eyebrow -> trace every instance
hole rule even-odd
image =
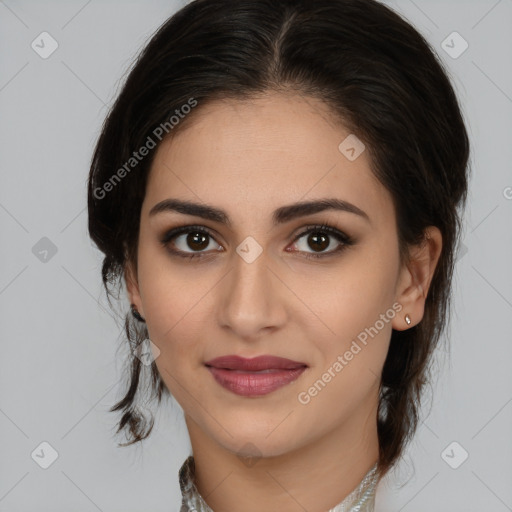
[[[276,225],[284,223],[303,216],[310,215],[327,210],[334,210],[352,213],[357,215],[370,222],[369,216],[361,209],[349,202],[336,198],[326,198],[317,200],[300,202],[280,207],[273,212],[273,224]],[[153,216],[159,213],[171,211],[183,214],[195,216],[230,226],[232,225],[229,215],[225,211],[215,207],[183,200],[169,198],[162,201],[153,206],[149,212],[149,216]]]

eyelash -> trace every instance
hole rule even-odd
[[[311,233],[319,233],[327,234],[333,237],[338,241],[342,243],[338,248],[327,252],[319,253],[304,253],[304,257],[308,259],[317,259],[331,256],[344,250],[349,246],[354,245],[354,240],[349,236],[335,228],[325,223],[323,224],[309,226],[294,238],[293,243],[305,236]],[[215,237],[207,230],[200,226],[192,225],[174,228],[164,234],[161,240],[161,244],[170,252],[174,255],[191,260],[195,258],[209,257],[209,253],[197,252],[187,253],[182,251],[169,248],[169,244],[173,239],[182,234],[197,233],[203,234],[215,239]]]

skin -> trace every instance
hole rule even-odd
[[[400,265],[395,213],[390,194],[372,174],[367,150],[351,162],[337,148],[350,132],[330,119],[327,107],[317,99],[271,92],[251,101],[217,101],[196,109],[192,123],[159,146],[149,176],[145,199],[142,205],[137,269],[127,264],[125,275],[129,297],[146,320],[150,338],[160,351],[155,363],[168,389],[183,408],[195,459],[198,489],[214,512],[277,510],[323,512],[344,500],[378,459],[377,409],[380,378],[392,331],[410,328],[422,320],[426,295],[442,246],[440,231],[433,226],[428,229],[429,238],[423,245],[411,247],[409,264]],[[248,357],[269,354],[307,363],[308,368],[297,380],[263,397],[240,397],[217,384],[203,362],[229,353]],[[307,391],[349,347],[358,334],[374,324],[396,302],[402,308],[322,390],[305,405],[298,401],[299,392]],[[276,208],[296,202],[331,197],[346,200],[366,212],[369,220],[350,212],[327,210],[272,226],[272,213]],[[168,197],[205,203],[225,210],[232,220],[231,227],[213,221],[169,211],[150,216],[151,207]],[[184,225],[202,225],[213,234],[203,249],[187,243],[187,234],[176,237],[170,246],[189,253],[210,253],[208,257],[190,260],[172,255],[159,241],[169,229]],[[305,259],[304,254],[330,253],[341,244],[330,234],[323,250],[308,242],[308,235],[295,240],[309,225],[326,223],[354,238],[355,244],[319,259]],[[249,264],[235,250],[248,235],[254,238],[264,251]],[[412,320],[410,327],[404,320],[406,312]]]

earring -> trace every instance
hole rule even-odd
[[[411,319],[409,315],[410,314],[406,314],[405,316],[405,320],[408,326],[409,325],[411,324]]]
[[[141,322],[145,322],[145,319],[141,316],[137,310],[135,305],[133,304],[131,304],[131,312],[134,318]]]

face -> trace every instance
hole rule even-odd
[[[278,455],[306,445],[335,430],[358,428],[356,422],[375,417],[381,371],[387,354],[392,327],[402,328],[400,297],[407,281],[404,269],[400,266],[395,214],[390,193],[373,177],[367,150],[357,156],[358,148],[351,139],[338,148],[350,133],[329,120],[327,107],[318,100],[274,93],[248,102],[225,101],[197,107],[193,124],[159,146],[149,176],[141,213],[137,276],[128,283],[130,296],[147,323],[150,338],[160,351],[155,363],[168,389],[183,408],[187,420],[221,447],[236,453],[249,442],[264,456]],[[303,369],[266,371],[267,378],[226,369],[216,373],[204,364],[227,354],[250,358],[269,354],[301,363]],[[176,211],[163,202],[169,199],[190,202],[220,210],[214,217],[198,209]],[[291,204],[334,199],[341,208],[290,209]],[[177,234],[168,233],[177,228],[188,228]],[[217,379],[227,379],[228,385],[221,385]]]

